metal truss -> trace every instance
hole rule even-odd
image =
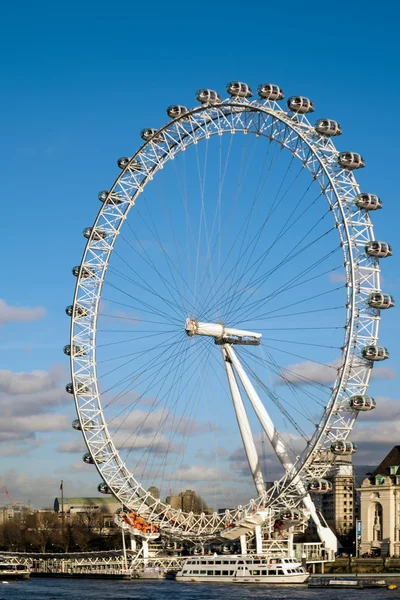
[[[151,140],[142,145],[112,185],[95,221],[82,258],[74,296],[71,324],[71,368],[75,402],[84,439],[101,477],[118,500],[125,506],[139,512],[148,522],[157,524],[163,533],[179,538],[204,539],[214,537],[225,528],[257,510],[267,510],[271,517],[283,507],[298,507],[302,500],[294,480],[300,476],[304,482],[326,474],[335,459],[329,448],[333,442],[347,439],[358,413],[351,409],[349,399],[352,395],[366,393],[373,363],[362,358],[361,348],[377,344],[380,312],[367,306],[366,299],[371,292],[380,290],[380,272],[378,260],[365,254],[365,245],[374,239],[373,228],[368,212],[357,207],[354,201],[360,190],[353,173],[341,167],[338,161],[338,151],[330,138],[319,135],[305,116],[283,110],[276,102],[229,98],[217,105],[201,105],[163,126]],[[232,133],[252,134],[266,137],[285,148],[301,162],[318,184],[329,205],[339,236],[347,282],[346,318],[341,359],[330,398],[320,422],[306,449],[295,464],[296,474],[287,473],[269,490],[247,504],[224,514],[196,515],[179,511],[151,496],[125,465],[108,430],[101,403],[96,370],[96,330],[98,310],[108,263],[121,227],[144,188],[169,161],[189,147],[213,136]],[[75,394],[79,386],[84,386],[84,393]],[[104,236],[95,236],[97,230],[104,232]]]

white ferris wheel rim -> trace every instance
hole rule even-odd
[[[96,356],[96,326],[105,273],[120,229],[137,197],[161,167],[192,144],[216,134],[240,132],[267,136],[289,150],[300,160],[318,182],[331,207],[343,249],[347,283],[347,310],[341,368],[332,391],[331,397],[306,455],[297,467],[297,472],[305,480],[324,476],[331,463],[327,453],[331,442],[348,439],[358,412],[349,410],[348,398],[354,394],[366,394],[371,372],[371,363],[359,357],[362,347],[377,344],[380,315],[369,309],[364,301],[371,292],[380,290],[379,262],[364,253],[365,244],[374,240],[372,224],[367,211],[354,211],[354,199],[360,190],[352,172],[337,165],[338,152],[331,139],[317,134],[304,114],[295,118],[273,101],[228,98],[218,105],[202,105],[171,121],[159,130],[163,140],[148,140],[132,157],[129,164],[120,174],[109,191],[110,199],[118,185],[121,204],[104,202],[91,230],[98,227],[107,232],[105,241],[89,238],[82,259],[74,295],[70,345],[85,348],[85,355],[71,353],[71,368],[75,402],[85,443],[104,482],[125,507],[134,507],[145,515],[147,520],[183,534],[205,536],[215,533],[247,511],[259,506],[297,506],[300,500],[292,484],[293,474],[285,474],[267,494],[226,515],[201,515],[185,514],[151,496],[124,464],[108,430],[98,390]],[[74,392],[80,384],[90,387],[90,396],[81,397]],[[83,306],[88,314],[78,318],[75,314],[75,306]],[[80,277],[85,266],[95,273],[91,278]],[[136,161],[142,166],[139,172],[130,168]],[[260,126],[255,116],[265,119]],[[88,420],[95,425],[85,429]]]

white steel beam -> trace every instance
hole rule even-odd
[[[288,474],[293,477],[292,482],[298,492],[303,498],[303,503],[306,509],[316,526],[318,534],[321,540],[326,545],[327,549],[337,551],[338,542],[336,537],[329,527],[324,527],[317,513],[316,508],[301,479],[297,474],[294,466],[287,452],[285,444],[275,427],[264,405],[258,395],[254,387],[242,366],[233,348],[229,345],[225,345],[225,351],[236,371],[257,416],[264,430],[270,441],[272,446],[282,465]]]
[[[257,451],[252,434],[248,418],[232,366],[230,359],[227,354],[226,345],[222,345],[221,349],[224,361],[225,368],[232,397],[234,409],[247,458],[249,465],[258,494],[261,497],[265,494],[265,488],[264,479],[261,470]]]

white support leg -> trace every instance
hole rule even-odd
[[[132,534],[130,538],[131,546],[131,550],[134,552],[138,551],[137,550],[137,544],[136,539]]]
[[[255,528],[255,535],[256,549],[256,553],[258,554],[262,554],[263,550],[262,545],[262,539],[261,526],[257,525]]]
[[[148,540],[147,540],[143,538],[142,541],[142,546],[144,562],[144,565],[147,565],[148,560],[149,556]]]
[[[265,489],[264,479],[261,470],[257,451],[252,434],[249,421],[247,415],[237,382],[233,371],[231,363],[224,345],[221,348],[233,402],[235,412],[240,432],[250,469],[259,496],[263,496]]]
[[[241,554],[246,555],[247,553],[247,540],[246,535],[242,535],[240,536]]]
[[[290,558],[294,558],[294,551],[293,538],[294,536],[293,529],[292,527],[289,531],[288,540],[288,557]]]
[[[256,414],[282,465],[288,474],[294,476],[292,481],[299,493],[304,496],[303,501],[305,507],[309,513],[315,524],[321,541],[325,542],[326,547],[336,552],[338,543],[335,534],[331,531],[329,527],[324,527],[318,515],[314,504],[303,483],[297,475],[293,464],[286,450],[286,446],[275,427],[267,411],[250,380],[243,368],[232,346],[227,344],[225,347],[226,353],[236,371]]]

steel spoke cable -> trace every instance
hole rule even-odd
[[[186,297],[178,290],[176,282],[174,281],[175,285],[172,285],[167,278],[164,277],[160,271],[154,264],[154,263],[149,256],[142,243],[136,236],[131,228],[132,231],[143,251],[143,254],[138,251],[124,236],[120,236],[123,241],[128,244],[128,245],[147,265],[151,267],[163,283],[166,288],[169,292],[174,301],[178,304],[176,299],[173,295],[170,288],[171,288],[177,293],[180,298],[182,302],[187,303],[188,301]],[[181,306],[183,312],[185,307]],[[142,257],[145,253],[146,258]],[[131,227],[129,223],[128,222],[128,226]],[[180,254],[178,251],[178,255]]]
[[[228,252],[218,274],[219,279],[222,275],[222,271],[226,265],[234,249],[242,231],[246,226],[246,224],[251,217],[252,213],[252,207],[250,207],[246,217],[242,224],[237,236],[233,239]],[[205,301],[210,303],[215,297],[222,289],[227,282],[231,274],[232,269],[225,277],[219,287],[209,299],[210,291]],[[268,175],[272,172],[273,167],[280,157],[282,153],[277,153],[277,155],[272,159],[275,159],[271,163]],[[278,145],[273,146],[278,150]],[[224,295],[222,293],[222,298]]]
[[[135,354],[134,358],[130,358],[130,360],[106,373],[99,377],[99,379],[103,379],[107,376],[114,373],[124,367],[133,362],[137,363],[138,359],[142,358],[147,354],[155,350],[159,351],[157,355],[149,358],[144,364],[140,363],[135,370],[126,375],[121,379],[115,382],[102,392],[104,395],[108,393],[119,386],[123,383],[131,382],[134,378],[136,382],[143,373],[150,373],[152,368],[156,368],[156,366],[162,364],[170,359],[168,352],[175,350],[177,345],[183,343],[183,339],[180,334],[178,339],[167,344],[161,344]],[[106,409],[117,400],[119,399],[119,393],[114,399],[108,402],[105,406]]]
[[[138,272],[124,259],[120,256],[116,250],[114,250],[116,255],[128,268],[132,272],[139,277],[139,279],[144,283],[140,283],[131,277],[124,273],[118,270],[115,266],[109,267],[108,271],[131,283],[135,286],[147,292],[161,300],[167,304],[177,315],[184,314],[184,310],[182,306],[178,304],[171,294],[172,302],[151,287],[149,283]]]
[[[143,392],[140,394],[139,399],[141,399],[156,385],[161,381],[166,381],[166,376],[160,379],[161,373],[160,369],[157,370],[157,376],[155,380],[152,379]],[[184,348],[176,352],[175,355],[170,356],[163,364],[172,360],[176,363],[176,359],[180,357],[186,350],[185,346]],[[117,418],[126,412],[130,407],[130,404],[112,418],[110,422],[114,421],[116,417]],[[141,385],[142,384],[149,379],[153,378],[153,374],[151,373],[141,381]],[[204,344],[208,340],[202,340],[199,342],[199,346]],[[124,419],[121,424],[116,431],[117,431],[121,428],[122,424],[126,421],[127,415]],[[197,350],[192,348],[191,354],[194,354]],[[153,403],[152,402],[151,408],[154,408],[155,399]],[[170,370],[167,374],[168,375],[172,374],[171,373],[172,366]],[[160,403],[158,401],[157,405]]]
[[[118,357],[119,359],[129,357],[129,360],[98,376],[98,380],[104,379],[108,376],[125,367],[134,361],[137,362],[138,358],[142,358],[146,355],[155,350],[160,350],[160,353],[155,358],[151,358],[145,365],[149,365],[160,357],[164,358],[168,350],[182,341],[182,335],[180,333],[170,339],[174,340],[163,344],[156,343],[158,344],[144,350],[140,350],[129,354]],[[98,364],[105,364],[115,359],[110,359],[105,361],[99,361]],[[143,364],[137,369],[144,369]],[[126,378],[124,376],[123,382]]]
[[[326,217],[328,213],[324,214],[307,232],[284,257],[280,262],[271,269],[270,269],[256,280],[252,279],[246,284],[254,289],[253,294],[257,292],[264,283],[274,274],[279,270],[291,262],[319,242],[336,229],[336,227],[331,227],[326,231],[319,235],[305,246],[299,250],[298,249],[304,242],[307,238],[322,221]],[[242,301],[234,311],[232,307],[232,313],[235,312],[242,307],[245,301]],[[264,254],[270,253],[268,249]],[[265,255],[262,260],[262,263],[265,259]],[[336,252],[337,245],[334,250]],[[239,301],[240,297],[236,300]]]
[[[329,252],[324,256],[318,259],[312,264],[307,266],[297,275],[284,283],[267,295],[258,300],[254,301],[247,306],[240,316],[240,320],[241,320],[248,315],[250,308],[253,312],[256,308],[263,308],[272,301],[276,299],[278,296],[296,288],[306,285],[313,281],[330,273],[331,271],[325,271],[307,279],[301,279],[306,275],[310,274],[314,269],[318,267],[324,262],[333,256],[338,251],[337,248]],[[268,314],[282,309],[279,308],[274,311],[269,310]],[[296,303],[300,303],[299,299]]]
[[[181,378],[185,375],[186,369],[180,377],[175,377],[172,383],[163,396],[159,397],[155,397],[151,407],[153,409],[157,408],[164,399],[171,389],[175,387],[179,382]],[[177,367],[175,364],[178,356],[174,357],[174,361],[166,375],[162,379],[163,382],[160,391],[160,393],[164,385],[167,380],[168,376],[178,368],[181,364],[180,362]],[[140,432],[145,425],[148,418],[151,413],[149,411],[147,415],[143,420],[140,425]],[[138,428],[135,428],[125,442],[123,446],[127,443],[138,430]],[[122,423],[117,427],[116,432],[121,428],[127,417],[125,417]],[[195,357],[192,361],[188,366],[190,368],[197,359],[196,354]],[[150,385],[144,393],[146,393],[152,386]],[[187,385],[191,384],[189,380]],[[158,381],[153,383],[158,383],[160,379]]]
[[[308,243],[308,245],[299,250],[295,247],[286,255],[282,261],[263,275],[262,281],[258,283],[257,287],[252,291],[252,295],[258,291],[263,283],[264,283],[274,274],[279,270],[290,263],[323,239],[336,228],[330,228],[330,229],[321,234],[315,239]],[[247,314],[253,305],[261,302],[258,300],[244,306],[246,300],[243,300],[236,308],[231,310],[231,316],[238,313],[242,308]],[[302,243],[309,233],[309,231],[297,245],[298,246]],[[337,251],[336,247],[332,252],[332,254]],[[296,251],[297,249],[297,253],[293,253]]]
[[[273,314],[282,310],[296,306],[305,302],[308,302],[317,298],[342,290],[342,286],[340,286],[317,294],[301,299],[287,305],[278,308],[273,310],[269,310],[268,312],[261,315],[256,315],[250,319],[246,319],[253,321],[269,318],[271,314]],[[315,309],[311,312],[325,311],[328,309]],[[242,320],[245,317],[241,317],[241,322],[247,322]],[[343,309],[343,305],[337,308]],[[279,315],[272,318],[280,318]],[[267,305],[268,300],[263,303]],[[307,314],[305,313],[299,313],[302,314]],[[296,314],[295,312],[291,314]]]
[[[251,266],[243,276],[247,274],[252,269],[258,265],[259,261],[261,261],[261,265],[267,257],[268,257],[270,252],[274,245],[273,242],[272,244],[268,244],[268,248],[267,249]],[[320,195],[319,195],[315,198],[314,198],[309,208],[317,201]],[[290,226],[285,232],[283,232],[279,239],[283,239],[281,238],[290,230]],[[305,211],[303,211],[302,217],[305,215],[308,209]],[[249,287],[250,283],[251,282],[247,282],[246,287]],[[274,243],[275,243],[279,240],[275,240]],[[249,246],[246,250],[246,253],[249,248]],[[252,243],[255,238],[254,237],[251,243]],[[261,275],[259,279],[263,277]],[[211,309],[213,308],[212,306]]]
[[[279,200],[278,199],[292,165],[294,157],[292,156],[285,173],[282,179],[268,213],[257,235],[252,249],[243,268],[242,273],[238,279],[237,283],[232,295],[232,299],[234,298],[237,292],[237,288],[244,276],[244,274],[248,272],[248,266],[254,254],[255,249],[258,243],[267,223],[272,215],[281,203],[302,171],[302,168],[291,183],[289,187],[281,196]],[[244,241],[247,234],[247,228],[243,237],[241,248],[238,254],[242,253]],[[232,278],[235,278],[238,263],[236,263]],[[230,304],[228,304],[227,310],[230,310]]]
[[[164,317],[165,320],[159,322],[160,325],[166,323],[171,326],[175,320],[176,323],[181,323],[181,321],[173,316],[173,320],[165,314],[158,314],[157,309],[153,309],[153,311],[146,310],[141,307],[136,306],[118,301],[112,298],[108,297],[104,297],[102,302],[107,302],[142,313],[151,314],[151,316],[154,312],[159,316]],[[125,291],[119,288],[112,284],[108,283],[105,281],[105,285],[107,285],[112,289],[114,289],[131,298],[138,301],[143,303],[143,302]]]

